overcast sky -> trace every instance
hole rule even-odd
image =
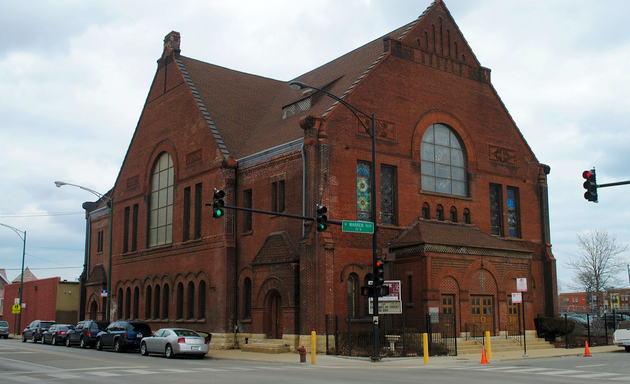
[[[230,0],[169,1],[157,0],[114,0],[97,2],[80,0],[6,1],[0,14],[0,128],[1,174],[0,222],[27,232],[26,265],[40,278],[57,276],[75,281],[82,271],[85,237],[85,220],[82,202],[96,199],[91,193],[72,187],[55,188],[55,179],[80,185],[105,193],[113,186],[141,112],[161,53],[164,36],[173,30],[180,32],[182,55],[248,73],[286,81],[326,63],[417,18],[430,4],[432,0]],[[592,229],[607,229],[621,244],[630,244],[630,185],[599,189],[599,205],[584,200],[581,173],[595,165],[599,184],[630,179],[630,25],[630,4],[625,0],[592,1],[588,0],[447,0],[447,6],[481,64],[492,70],[492,83],[540,162],[550,165],[549,185],[553,252],[558,261],[559,284],[570,283],[573,272],[564,268],[563,261],[578,254],[576,235]],[[10,281],[19,275],[22,261],[22,240],[8,228],[0,227],[0,269],[5,268]],[[622,286],[628,286],[628,277],[622,275]]]

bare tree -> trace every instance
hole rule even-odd
[[[605,291],[620,283],[619,274],[626,269],[627,263],[626,259],[621,254],[627,250],[628,246],[617,243],[615,235],[611,235],[605,230],[596,229],[583,234],[577,234],[578,243],[580,256],[570,259],[564,263],[566,267],[575,271],[574,281],[572,285],[579,289],[583,289],[588,293],[596,295],[598,304],[596,308],[599,315]]]

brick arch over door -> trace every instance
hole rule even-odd
[[[263,283],[258,292],[256,296],[256,301],[259,308],[265,307],[268,292],[275,290],[279,293],[282,299],[282,306],[289,306],[289,296],[286,288],[283,282],[277,278],[273,277],[268,279]]]

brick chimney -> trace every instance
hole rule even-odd
[[[180,52],[180,45],[181,37],[180,33],[175,31],[171,31],[168,35],[165,36],[164,41],[164,48],[163,57],[169,56],[173,51],[177,57]]]

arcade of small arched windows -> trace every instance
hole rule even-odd
[[[437,204],[434,217],[431,216],[431,209],[430,205],[425,201],[422,206],[422,214],[421,218],[426,220],[434,218],[440,221],[445,221],[447,218],[445,215],[445,209],[442,204]],[[457,207],[451,205],[450,209],[448,219],[451,222],[462,222],[466,224],[471,224],[471,216],[469,208],[464,208],[462,212],[460,218]]]
[[[153,321],[158,320],[204,320],[206,316],[207,296],[207,284],[205,279],[191,280],[177,279],[174,283],[169,279],[168,281],[148,282],[144,285],[143,291],[139,284],[118,288],[114,299],[115,305],[112,311],[112,318],[116,319]]]

